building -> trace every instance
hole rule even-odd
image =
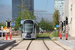
[[[54,8],[57,10],[59,10],[60,20],[63,21],[63,8],[65,0],[55,0],[54,3]]]
[[[19,16],[19,13],[21,10],[18,5],[22,5],[22,0],[12,0],[12,21],[16,20],[15,21],[16,21],[17,17]],[[26,5],[26,9],[27,7],[30,12],[34,12],[34,0],[24,0],[24,1]]]
[[[68,19],[68,29],[67,27],[68,31],[68,34],[73,37],[75,37],[75,0],[66,0],[64,4],[64,14],[63,18],[65,22],[67,16]],[[65,29],[64,28],[64,30],[65,30]]]

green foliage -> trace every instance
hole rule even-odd
[[[50,38],[55,37],[59,37],[59,32],[57,31],[55,31],[50,34]]]
[[[53,29],[52,23],[46,20],[45,21],[43,17],[42,20],[38,23],[39,27],[41,27],[43,30],[52,31]]]
[[[59,24],[59,11],[57,10],[56,9],[53,15],[53,27],[57,27],[55,26]]]
[[[27,10],[29,9],[25,8],[23,11],[23,15],[24,15],[23,19],[27,20],[25,19],[31,19],[36,20],[36,16],[33,16],[35,15],[31,12]],[[19,16],[16,20],[15,30],[16,30],[20,29],[18,28],[21,27],[22,14],[22,11],[20,11],[19,14]],[[21,8],[23,7],[19,5],[20,10]],[[24,8],[26,6],[24,3]]]
[[[5,27],[5,23],[0,23],[0,29],[2,25],[4,27]]]
[[[37,34],[37,37],[49,37],[50,35],[50,33],[45,33],[41,34]]]

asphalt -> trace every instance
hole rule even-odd
[[[0,50],[4,50],[4,49],[12,44],[13,44],[17,41],[13,40],[0,40]]]

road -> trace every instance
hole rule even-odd
[[[47,45],[47,47],[44,44],[42,40],[33,40],[33,41],[32,40],[23,40],[23,41],[18,41],[16,43],[6,48],[5,50],[72,50],[71,48],[64,45],[57,41],[54,41],[54,42],[50,40],[44,40],[45,44]],[[57,43],[57,44],[54,44]],[[59,44],[59,45],[56,45]],[[61,45],[59,46],[59,45]],[[47,47],[49,47],[47,48]],[[55,43],[54,42],[55,42]],[[62,47],[61,47],[62,46]],[[49,48],[49,49],[48,49]]]

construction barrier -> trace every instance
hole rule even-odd
[[[62,34],[60,32],[60,39],[62,39]]]
[[[11,39],[11,26],[10,28],[10,41]]]
[[[66,40],[68,40],[67,28],[67,24],[66,27]]]

